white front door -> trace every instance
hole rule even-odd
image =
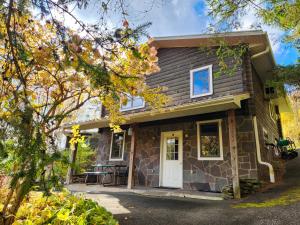
[[[161,132],[161,161],[160,186],[165,187],[182,188],[183,184],[183,158],[182,154],[183,148],[183,138],[182,131],[174,131],[170,132]]]

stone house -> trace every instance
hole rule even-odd
[[[272,182],[276,182],[284,172],[284,165],[265,144],[270,143],[275,143],[275,139],[282,137],[280,113],[289,109],[286,99],[277,95],[273,88],[267,86],[267,80],[271,78],[273,69],[276,65],[267,34],[261,31],[245,31],[219,34],[165,37],[155,38],[151,44],[157,48],[158,54],[160,71],[147,77],[146,82],[150,87],[163,86],[167,87],[166,94],[172,98],[172,102],[161,112],[151,110],[141,97],[133,97],[121,109],[127,119],[127,123],[121,126],[123,132],[114,134],[108,126],[108,122],[104,108],[100,119],[80,123],[81,129],[87,129],[98,128],[97,156],[97,163],[108,163],[125,164],[129,166],[129,174],[128,183],[129,187],[136,185],[150,187],[158,187],[181,188],[187,190],[195,190],[220,192],[224,186],[233,183],[234,189],[239,190],[239,178],[252,178]],[[247,44],[249,48],[242,58],[242,63],[232,75],[213,76],[220,69],[216,50],[217,44],[216,39],[220,39],[230,46],[234,46],[239,43]],[[210,53],[198,47],[204,45],[208,48]]]

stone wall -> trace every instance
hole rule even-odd
[[[236,117],[237,131],[238,157],[239,163],[239,177],[245,179],[257,179],[258,177],[256,152],[255,137],[253,127],[253,120],[252,116],[248,115],[243,115],[239,116],[239,115]]]
[[[183,188],[187,190],[221,191],[224,186],[230,184],[232,180],[232,176],[228,135],[227,113],[222,113],[218,113],[194,116],[139,124],[137,132],[135,168],[135,185],[154,187],[159,187],[160,161],[160,152],[161,132],[183,130]],[[198,160],[197,155],[197,129],[196,122],[203,120],[211,120],[213,119],[222,119],[222,130],[223,144],[224,160],[216,161]],[[237,136],[239,156],[239,166],[240,176],[244,178],[257,178],[257,170],[253,132],[250,128],[251,121],[246,116],[237,115]],[[119,163],[128,164],[128,156],[130,149],[130,136],[126,133],[126,143],[124,157],[124,161],[120,162],[109,162],[109,156],[111,136],[111,131],[107,128],[101,130],[101,138],[98,150],[98,155],[97,159],[98,163]]]
[[[178,119],[175,124],[171,122],[159,125],[148,125],[140,126],[137,138],[138,139],[136,152],[137,164],[137,180],[139,185],[152,186],[152,187],[159,186],[160,147],[160,136],[161,132],[183,130],[183,188],[189,190],[221,191],[222,187],[231,182],[231,175],[230,156],[228,144],[228,135],[225,124],[228,120],[224,119],[222,123],[224,160],[220,161],[201,161],[197,159],[197,133],[196,120],[189,121],[181,122]]]

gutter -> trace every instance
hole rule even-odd
[[[253,121],[255,137],[256,145],[257,155],[257,159],[259,163],[260,164],[268,167],[269,171],[270,181],[271,183],[275,183],[275,178],[273,166],[269,163],[267,162],[263,162],[261,156],[261,151],[260,147],[258,131],[257,120],[256,116],[253,116]]]
[[[217,107],[222,108],[222,106],[230,106],[236,108],[240,108],[242,100],[250,98],[250,93],[243,93],[238,95],[230,95],[213,99],[209,99],[190,103],[178,106],[173,106],[161,109],[157,111],[152,111],[152,110],[134,113],[125,114],[124,117],[127,122],[124,124],[129,124],[133,122],[147,122],[147,121],[164,119],[172,114],[173,116],[168,118],[180,117],[185,115],[174,116],[176,115],[186,112],[186,115],[193,115],[201,114],[201,110],[204,110],[210,108],[213,112]],[[104,117],[100,119],[94,120],[77,123],[76,122],[65,124],[62,127],[65,129],[71,129],[72,126],[76,124],[80,125],[81,127],[88,126],[94,123],[94,127],[89,128],[87,129],[99,128],[104,126],[108,126],[109,119]],[[222,109],[218,111],[223,111]],[[196,113],[191,113],[193,111]]]
[[[268,45],[265,50],[256,54],[252,56],[251,57],[252,60],[266,54],[270,52],[270,48]]]

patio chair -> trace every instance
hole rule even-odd
[[[121,168],[119,169],[116,174],[117,184],[120,185],[121,185],[121,182],[122,180],[123,182],[122,184],[125,185],[127,184],[128,173],[128,169],[130,168],[126,167],[124,168],[123,169]]]
[[[112,172],[102,171],[90,171],[92,172],[87,172],[83,173],[86,175],[85,182],[85,184],[88,184],[88,180],[89,176],[96,176],[96,183],[100,183],[99,182],[100,177],[103,177],[101,178],[101,182],[100,184],[104,185],[104,179],[109,175],[112,181],[112,177],[113,173]]]

